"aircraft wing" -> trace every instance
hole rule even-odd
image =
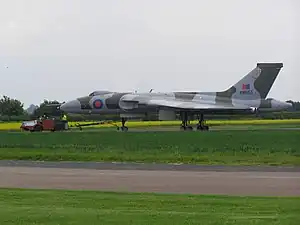
[[[221,110],[232,111],[252,111],[256,110],[252,108],[244,105],[234,106],[227,105],[215,104],[211,102],[199,102],[187,101],[172,99],[152,99],[148,101],[147,100],[147,105],[152,106],[156,106],[162,108],[168,109],[197,111],[201,110],[223,111]]]

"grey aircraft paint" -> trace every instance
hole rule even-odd
[[[273,99],[266,99],[267,96],[279,73],[284,64],[281,63],[257,63],[257,66],[246,75],[239,81],[226,90],[217,92],[182,92],[160,93],[150,92],[152,93],[123,93],[104,91],[98,91],[94,92],[88,96],[81,97],[63,104],[60,109],[63,111],[73,113],[82,113],[86,112],[103,114],[118,113],[124,115],[156,112],[162,109],[181,113],[187,111],[194,114],[234,112],[248,112],[253,113],[258,110],[265,111],[278,111],[285,110],[291,106],[291,104]]]
[[[116,93],[112,95],[113,96],[105,99],[105,103],[108,109],[120,109],[119,102],[121,98],[122,97],[127,94],[130,94],[128,93]]]

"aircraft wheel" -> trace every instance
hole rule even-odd
[[[197,130],[203,130],[203,127],[201,125],[197,125]]]
[[[182,126],[181,125],[180,130],[189,131],[193,130],[193,127],[191,126]]]
[[[197,128],[197,130],[206,131],[210,130],[208,129],[210,128],[206,125],[200,126],[202,125],[198,125]]]
[[[192,126],[188,126],[187,129],[188,130],[193,130],[193,127]]]
[[[128,127],[125,126],[120,128],[122,129],[120,130],[124,131],[128,131]]]

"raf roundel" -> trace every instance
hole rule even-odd
[[[93,103],[93,107],[97,109],[101,109],[103,107],[103,103],[102,100],[98,99],[96,99]]]

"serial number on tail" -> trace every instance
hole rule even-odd
[[[253,90],[246,90],[244,91],[240,91],[240,94],[243,95],[252,95],[254,93]]]

